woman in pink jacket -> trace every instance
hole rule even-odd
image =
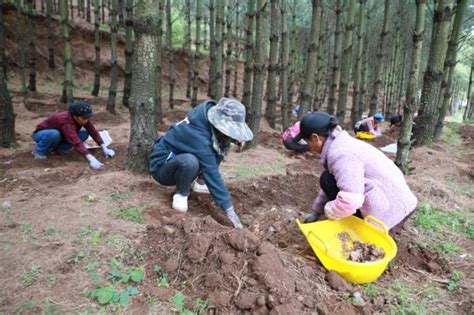
[[[321,162],[325,170],[320,177],[320,184],[321,188],[313,204],[314,213],[308,215],[305,222],[312,222],[324,217],[335,220],[354,215],[361,217],[371,215],[383,221],[393,234],[399,231],[408,217],[415,210],[417,203],[417,199],[408,186],[402,173],[393,162],[384,155],[381,151],[369,144],[352,137],[340,127],[335,117],[323,112],[314,112],[304,116],[301,121],[299,139],[304,139],[308,144],[310,151],[320,153]]]

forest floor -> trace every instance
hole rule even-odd
[[[90,98],[91,66],[83,62],[84,67],[75,78],[75,96],[90,101],[96,114],[92,119],[99,130],[108,130],[113,139],[112,147],[118,153],[114,159],[103,160],[98,151],[93,153],[106,165],[100,171],[92,171],[85,160],[75,152],[64,155],[50,155],[46,161],[34,160],[31,154],[34,144],[30,136],[36,124],[53,112],[65,108],[57,102],[61,93],[60,74],[55,78],[43,68],[38,84],[39,93],[32,95],[27,110],[20,95],[18,75],[12,75],[8,83],[14,97],[18,146],[0,151],[0,314],[78,314],[115,312],[133,314],[207,313],[218,314],[316,314],[428,313],[472,314],[474,310],[473,280],[474,262],[474,184],[474,125],[447,124],[442,141],[430,147],[414,148],[410,154],[413,170],[406,180],[420,201],[420,206],[397,237],[398,255],[375,283],[364,285],[328,282],[328,274],[317,259],[295,223],[295,219],[304,217],[319,189],[318,180],[322,169],[317,156],[310,156],[305,160],[294,160],[282,146],[279,139],[280,131],[273,131],[263,123],[258,147],[241,153],[232,152],[222,165],[221,170],[246,229],[234,230],[223,213],[207,195],[191,195],[187,214],[176,213],[170,206],[174,189],[158,185],[149,175],[131,173],[124,168],[130,126],[127,110],[119,106],[117,116],[106,113],[106,90],[97,98]],[[190,109],[186,101],[182,101],[172,110],[165,108],[164,122],[158,129],[164,132],[170,124],[183,118]],[[384,136],[371,143],[379,148],[394,141],[397,131],[387,130]],[[88,54],[76,54],[77,67]]]

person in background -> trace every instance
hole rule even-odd
[[[389,118],[390,126],[390,127],[394,126],[400,128],[400,127],[402,123],[403,119],[402,115],[398,114],[394,115],[393,115]]]
[[[376,113],[375,115],[361,120],[357,122],[354,126],[354,131],[357,135],[357,132],[367,132],[372,134],[376,136],[381,136],[382,134],[378,126],[379,123],[384,121],[384,116],[380,113]]]
[[[283,133],[281,137],[282,142],[286,149],[293,151],[295,153],[294,157],[298,159],[305,159],[304,155],[308,150],[307,143],[303,140],[298,141],[300,142],[295,142],[294,139],[300,132],[300,122],[298,121],[292,126],[286,129]]]
[[[225,211],[227,216],[236,228],[243,228],[239,218],[234,209],[230,194],[225,185],[219,170],[219,165],[228,153],[232,142],[241,142],[253,140],[253,134],[245,122],[246,113],[244,105],[234,99],[222,98],[217,102],[213,100],[205,101],[190,112],[185,119],[170,127],[167,133],[156,141],[153,147],[149,169],[152,176],[158,183],[167,186],[176,186],[176,192],[173,196],[172,208],[185,213],[188,209],[188,200],[191,190],[202,193],[210,193],[214,201]],[[205,183],[204,185],[197,182],[197,177],[202,177]]]
[[[316,112],[305,115],[302,119],[300,125],[300,133],[297,138],[303,139],[308,143],[309,151],[319,153],[324,170],[320,177],[320,190],[312,206],[314,211],[307,216],[305,222],[312,222],[324,218],[335,220],[344,218],[355,214],[361,217],[372,215],[385,223],[392,233],[396,233],[402,228],[404,223],[416,208],[417,199],[408,186],[402,173],[398,167],[378,149],[367,143],[351,137],[347,132],[342,130],[335,117],[323,112]]]
[[[40,123],[33,132],[32,137],[36,144],[32,153],[36,159],[45,160],[51,151],[55,151],[60,154],[64,154],[68,152],[73,148],[88,160],[91,168],[96,169],[100,169],[103,165],[86,148],[83,142],[88,139],[89,135],[93,138],[96,143],[102,147],[105,158],[114,157],[115,151],[107,147],[103,142],[101,137],[90,120],[93,114],[92,109],[89,103],[82,101],[74,101],[69,107],[67,111],[56,113]]]

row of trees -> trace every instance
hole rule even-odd
[[[283,128],[290,126],[290,113],[295,101],[300,104],[300,117],[309,110],[325,110],[337,116],[341,122],[355,123],[366,111],[370,115],[381,110],[388,116],[403,112],[405,117],[400,138],[397,164],[403,166],[407,160],[414,114],[418,112],[414,137],[417,145],[426,145],[439,138],[446,113],[455,110],[460,104],[455,99],[471,99],[470,89],[454,71],[460,47],[466,43],[473,45],[464,19],[468,0],[437,0],[433,6],[425,0],[410,1],[340,0],[249,0],[245,2],[234,0],[78,0],[75,15],[95,23],[95,77],[92,95],[98,95],[100,87],[100,27],[107,16],[111,34],[111,76],[107,110],[115,112],[117,89],[117,34],[121,25],[125,34],[125,75],[122,103],[130,108],[132,123],[128,163],[131,169],[143,169],[156,133],[155,124],[162,119],[162,91],[167,91],[169,108],[174,108],[175,80],[173,39],[176,35],[175,25],[184,25],[181,29],[184,34],[182,48],[187,57],[186,95],[194,107],[199,101],[199,78],[205,75],[199,70],[205,54],[209,56],[208,97],[218,99],[224,95],[240,98],[247,109],[247,121],[254,133],[258,135],[261,116],[274,128],[280,115]],[[69,26],[69,17],[74,18],[73,6],[65,0],[41,0],[41,10],[45,10],[49,28],[52,14],[60,13],[65,53],[65,77],[63,87],[63,102],[73,100],[73,73]],[[17,0],[17,30],[20,53],[19,67],[23,93],[34,88],[34,31],[31,27],[28,37],[30,80],[27,88],[24,76],[24,57],[21,30],[21,13],[25,9]],[[162,58],[166,58],[169,85],[166,89],[162,84]],[[54,67],[54,45],[48,44],[50,67]],[[28,21],[33,17],[34,4],[31,0],[27,3]],[[244,74],[239,78],[238,63],[244,63]],[[466,108],[466,118],[472,118],[472,109]]]

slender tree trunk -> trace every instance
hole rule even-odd
[[[115,114],[116,112],[115,106],[116,106],[117,83],[118,79],[117,51],[117,33],[118,29],[117,22],[117,12],[118,0],[112,0],[110,15],[111,41],[111,79],[109,91],[108,103],[106,108],[108,112]]]
[[[361,117],[358,116],[361,90],[361,85],[362,59],[364,49],[365,37],[365,14],[366,16],[365,0],[359,0],[360,5],[359,14],[359,22],[357,38],[358,45],[358,49],[356,57],[356,64],[354,76],[353,93],[352,105],[351,116],[351,124],[354,125]]]
[[[7,85],[5,66],[6,60],[4,59],[5,45],[5,40],[4,36],[5,32],[4,17],[3,12],[4,0],[0,0],[0,147],[8,148],[12,147],[16,144],[15,133],[15,115],[10,94]]]
[[[265,116],[271,128],[275,129],[276,125],[275,119],[275,115],[277,99],[277,86],[276,82],[278,74],[278,53],[279,27],[278,29],[279,21],[279,6],[278,4],[279,0],[271,0],[271,21],[270,48],[270,54],[268,71],[267,84],[267,104],[266,109]]]
[[[123,105],[127,107],[129,106],[129,99],[131,91],[132,70],[133,54],[133,0],[126,0],[126,6],[125,29],[125,39],[126,43],[125,52],[125,77],[124,84],[123,101]],[[161,54],[161,48],[160,51]]]
[[[386,117],[390,117],[394,113],[393,98],[393,94],[395,83],[397,79],[397,73],[399,68],[398,61],[398,57],[400,37],[400,29],[398,25],[397,27],[395,43],[393,49],[391,67],[390,71],[389,69],[388,89],[386,93],[387,105],[385,112]]]
[[[339,85],[338,103],[337,112],[337,117],[342,126],[344,123],[347,104],[347,95],[350,77],[351,66],[352,62],[352,52],[353,34],[355,11],[355,0],[350,0],[349,3],[348,13],[348,17],[346,23],[346,27],[344,39],[345,46],[343,52],[341,69],[341,73]]]
[[[436,33],[431,46],[427,68],[424,75],[419,114],[416,121],[417,126],[414,135],[416,140],[415,145],[421,146],[433,143],[434,128],[438,117],[436,102],[436,96],[442,80],[443,74],[443,67],[446,57],[448,45],[448,39],[450,28],[450,23],[453,12],[453,5],[452,0],[439,0],[437,9],[434,14],[434,20],[437,25],[435,28]]]
[[[411,55],[411,64],[410,68],[406,94],[406,100],[404,106],[403,119],[401,127],[400,134],[397,145],[397,153],[395,162],[398,167],[406,174],[408,170],[407,161],[408,163],[408,156],[411,143],[410,139],[412,132],[414,115],[417,110],[416,94],[418,89],[418,80],[420,69],[422,47],[423,43],[424,27],[426,4],[426,0],[416,0],[416,17],[415,28],[413,36],[413,47]]]
[[[25,106],[27,99],[27,90],[25,74],[25,50],[24,45],[22,25],[24,24],[23,17],[23,11],[20,0],[16,0],[16,32],[17,40],[19,48],[19,72],[21,84],[21,92],[25,99]]]
[[[466,105],[465,110],[463,116],[463,120],[465,121],[471,118],[472,106],[473,105],[472,103],[471,92],[473,79],[474,63],[474,59],[471,64],[471,68],[469,80],[467,93],[466,100]]]
[[[290,49],[290,55],[288,67],[289,69],[289,93],[292,104],[293,102],[294,90],[296,87],[296,75],[298,67],[298,55],[296,54],[297,44],[296,28],[297,6],[298,0],[293,0],[291,14],[291,34],[289,43]]]
[[[41,0],[40,3],[40,8],[41,12],[45,12],[45,0]]]
[[[124,0],[118,0],[117,6],[117,10],[116,14],[118,15],[118,25],[122,27],[124,26]]]
[[[367,109],[368,105],[366,101],[367,90],[368,72],[367,50],[368,44],[368,38],[369,37],[365,36],[364,44],[365,48],[363,52],[362,60],[363,66],[361,76],[360,92],[358,96],[359,101],[357,117],[360,119],[362,117],[363,113]]]
[[[211,87],[212,91],[211,93],[212,98],[218,100],[222,97],[223,91],[222,87],[223,75],[223,55],[224,43],[223,32],[225,25],[225,5],[226,0],[217,0],[216,15],[216,24],[214,37],[215,39],[215,75],[214,75]]]
[[[198,101],[199,81],[199,74],[201,59],[201,54],[200,50],[201,42],[201,23],[202,17],[200,0],[196,0],[196,23],[195,46],[195,54],[193,66],[193,80],[192,87],[193,89],[191,102],[191,106],[194,107],[196,106]]]
[[[210,50],[209,54],[210,62],[209,66],[208,85],[208,96],[215,100],[215,95],[213,95],[213,86],[215,74],[216,68],[215,70],[216,54],[216,42],[215,35],[216,31],[215,30],[216,24],[215,0],[209,0],[209,30]]]
[[[94,75],[94,82],[93,89],[91,95],[95,96],[99,95],[100,88],[101,66],[100,52],[101,48],[100,43],[100,25],[101,21],[100,10],[100,0],[94,0],[94,8],[95,12],[94,17],[94,42],[95,52]]]
[[[52,26],[52,19],[51,17],[53,13],[53,0],[46,0],[46,10],[47,26],[48,36],[47,34],[48,42],[48,65],[50,69],[54,69],[55,67],[54,42],[54,32]]]
[[[227,30],[226,35],[227,35],[226,39],[227,45],[226,54],[225,77],[225,81],[224,96],[228,98],[230,94],[231,80],[231,76],[234,62],[232,60],[232,56],[234,41],[232,30],[232,8],[234,4],[229,0],[228,0],[227,7],[227,20],[226,24]],[[237,5],[236,10],[238,10],[238,0]],[[237,25],[234,26],[237,27]]]
[[[202,18],[203,22],[203,31],[202,42],[203,50],[206,50],[208,47],[207,43],[208,41],[208,29],[209,21],[208,19],[204,14]]]
[[[70,0],[70,9],[71,17],[71,21],[74,21],[74,13],[73,0]],[[62,0],[58,0],[59,2]],[[67,7],[67,2],[66,5]]]
[[[452,97],[451,92],[455,66],[457,62],[456,61],[460,35],[467,4],[467,0],[457,0],[456,11],[453,25],[448,47],[447,55],[444,68],[444,72],[447,73],[447,80],[445,83],[445,92],[442,96],[442,103],[434,132],[434,140],[437,141],[440,139],[449,102]]]
[[[253,74],[254,75],[253,79],[252,98],[248,120],[248,124],[254,135],[254,137],[250,144],[250,148],[258,144],[258,134],[259,136],[261,114],[263,95],[264,82],[266,73],[266,62],[267,54],[265,44],[266,40],[265,31],[267,20],[267,10],[268,0],[257,0],[256,19],[256,31],[255,50]]]
[[[167,29],[167,49],[169,80],[169,108],[172,109],[174,108],[174,88],[176,81],[175,77],[174,62],[174,57],[172,39],[172,27],[171,4],[171,0],[166,0],[166,7]]]
[[[157,30],[161,26],[157,25],[158,17],[158,6],[154,0],[138,0],[134,22],[134,30],[136,37],[134,45],[133,63],[132,70],[132,88],[129,101],[130,119],[131,123],[130,132],[130,140],[126,163],[128,169],[133,171],[144,172],[148,170],[149,158],[156,133],[156,109],[155,105],[156,93],[156,81]]]
[[[290,125],[290,117],[292,109],[291,106],[291,95],[289,92],[288,68],[289,56],[289,49],[288,26],[288,22],[287,1],[283,0],[281,4],[282,29],[282,33],[281,37],[282,39],[281,70],[280,79],[282,82],[282,103],[281,107],[282,113],[282,122],[283,130],[286,130]]]
[[[65,73],[65,77],[63,85],[63,91],[62,95],[61,102],[69,104],[73,101],[73,75],[72,52],[71,41],[70,37],[68,17],[68,13],[67,0],[59,0],[59,5],[61,21],[62,30],[62,34],[64,43]]]
[[[323,81],[325,74],[326,63],[324,62],[324,58],[326,53],[325,48],[326,50],[325,43],[327,34],[329,34],[329,25],[327,22],[327,18],[324,13],[324,8],[321,16],[319,30],[320,28],[318,43],[317,64],[318,68],[316,74],[314,90],[315,91],[314,96],[315,96],[312,108],[313,111],[317,111],[321,109],[324,98],[323,91],[322,91],[324,86]],[[326,24],[325,32],[323,32],[324,26]]]
[[[397,107],[397,114],[401,114],[401,109],[403,92],[406,76],[405,72],[406,68],[406,56],[407,48],[403,49],[403,55],[401,72],[398,89],[396,101]]]
[[[107,4],[106,3],[107,0],[101,0],[101,14],[102,16],[101,21],[105,22],[105,8]]]
[[[254,29],[255,3],[253,0],[248,0],[247,5],[246,19],[245,26],[246,39],[245,44],[245,50],[246,52],[244,68],[243,88],[242,103],[246,108],[247,116],[247,123],[250,113],[250,109],[252,93],[252,84],[253,62],[253,55],[254,51],[253,38]]]
[[[87,0],[86,17],[86,21],[89,23],[91,23],[91,1],[93,0]]]
[[[374,115],[377,110],[378,99],[380,88],[382,81],[381,77],[382,75],[382,68],[384,61],[384,56],[385,40],[388,33],[388,28],[390,5],[390,0],[385,0],[384,13],[384,19],[383,26],[382,30],[380,34],[379,46],[378,46],[374,73],[373,82],[373,88],[370,101],[369,116]]]
[[[192,47],[191,24],[191,0],[186,0],[186,22],[187,20],[185,48],[187,59],[188,64],[187,69],[187,77],[186,94],[186,98],[191,99],[192,83],[192,79],[193,71],[192,67],[193,61],[193,55],[191,45]]]
[[[235,23],[236,23],[236,27],[235,48],[235,58],[234,75],[233,90],[232,94],[234,98],[237,98],[238,82],[238,73],[239,63],[241,51],[241,45],[240,43],[242,36],[241,32],[242,28],[240,24],[241,24],[241,22],[239,18],[240,14],[240,3],[241,2],[237,1],[237,7]]]
[[[321,19],[321,7],[320,0],[312,0],[312,16],[310,42],[308,47],[308,51],[307,55],[305,77],[302,91],[301,96],[301,101],[300,110],[298,114],[298,118],[301,118],[309,110],[313,100],[314,94],[313,90],[315,73],[317,69],[317,48],[319,36],[319,19]]]
[[[342,26],[341,22],[342,4],[342,0],[337,0],[336,5],[336,26],[334,44],[334,51],[332,69],[331,83],[329,88],[329,92],[327,112],[331,115],[334,114],[335,106],[336,102],[337,88],[337,83],[339,82],[340,70],[340,61],[339,61],[342,44],[342,39],[341,32]]]
[[[29,80],[28,89],[31,91],[36,91],[36,59],[35,36],[35,32],[33,26],[33,0],[28,0],[27,4],[28,14],[28,23],[27,21],[28,29],[28,45],[29,49],[28,54],[29,59],[28,63],[29,67]]]
[[[163,34],[164,32],[163,27],[165,10],[164,7],[164,0],[152,0],[158,8],[158,16],[157,27],[158,27],[156,32],[157,36],[156,45],[156,66],[155,77],[156,81],[155,106],[155,125],[162,122],[162,114],[163,110],[162,101],[162,74],[163,44]]]

